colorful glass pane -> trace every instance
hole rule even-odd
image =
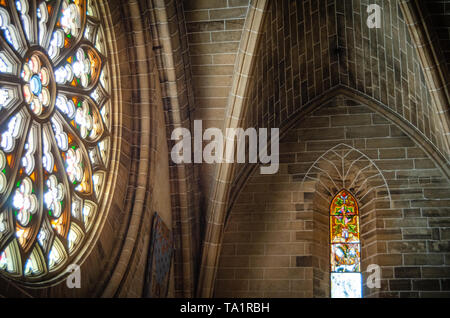
[[[52,101],[52,97],[51,93],[54,89],[54,82],[49,61],[45,57],[40,54],[34,54],[23,66],[21,77],[25,83],[23,86],[23,94],[26,102],[29,106],[33,113],[39,116],[43,113],[43,111],[48,109]]]
[[[15,64],[13,60],[8,56],[8,54],[2,51],[1,53],[0,51],[0,72],[5,73],[13,73],[13,71]]]
[[[47,179],[46,185],[47,190],[44,195],[44,200],[46,207],[49,211],[49,215],[56,217],[60,217],[62,210],[63,206],[63,202],[65,190],[63,184],[58,182],[56,176],[52,175]]]
[[[6,157],[4,153],[0,149],[0,194],[4,192],[6,189],[7,184],[6,169],[5,171],[6,165]]]
[[[37,276],[43,273],[42,261],[40,256],[38,250],[35,248],[26,262],[24,268],[24,274],[27,276]]]
[[[331,243],[359,243],[359,217],[356,215],[339,215],[337,216],[331,216],[330,220],[331,232],[330,230],[331,238]]]
[[[28,14],[29,10],[29,6],[28,1],[24,0],[16,0],[15,5],[16,5],[16,9],[20,16],[21,21],[22,19],[23,30],[28,41],[31,41],[33,36],[32,31],[32,24],[30,16]]]
[[[61,11],[61,17],[59,23],[62,28],[66,34],[70,37],[77,36],[81,27],[81,19],[83,8],[79,5],[83,1],[75,1],[63,0]]]
[[[2,30],[5,39],[8,43],[15,51],[19,51],[22,47],[20,42],[19,41],[19,37],[16,26],[14,26],[11,22],[10,14],[8,12],[5,8],[1,7],[0,8],[0,30]]]
[[[25,145],[24,148],[26,152],[23,158],[22,159],[22,165],[24,168],[24,172],[29,176],[33,173],[35,166],[35,157],[34,157],[37,147],[37,135],[36,130],[37,130],[36,126],[31,128],[29,136]]]
[[[334,198],[330,206],[330,233],[331,289],[331,297],[343,298],[352,297],[362,297],[360,253],[360,236],[359,213],[358,205],[355,199],[350,192],[346,190],[341,190]]]
[[[331,264],[332,272],[360,272],[360,249],[359,244],[332,244],[332,253]]]
[[[346,190],[342,190],[334,199],[331,205],[331,214],[334,215],[357,215],[359,214],[359,210],[356,202],[352,195],[347,191]]]
[[[62,53],[74,47],[77,42],[79,41],[82,30],[86,16],[85,12],[86,10],[86,1],[62,0],[60,8],[59,17],[52,35],[48,48],[49,55],[52,60],[57,60],[66,54]]]
[[[1,136],[0,147],[7,153],[9,153],[13,151],[15,147],[16,139],[18,139],[20,134],[22,131],[23,115],[20,113],[10,118],[10,120],[7,125],[7,130],[2,133]]]
[[[55,73],[56,83],[63,85],[68,85],[85,89],[91,87],[93,83],[96,83],[99,79],[101,67],[101,60],[98,52],[94,49],[83,46],[77,50],[75,54],[66,59],[66,63],[60,67],[56,69]]]
[[[10,273],[14,273],[18,271],[17,264],[17,260],[15,256],[15,252],[16,250],[14,244],[15,243],[12,243],[0,253],[0,269]]]
[[[32,218],[32,215],[36,213],[38,208],[38,200],[34,192],[34,188],[32,180],[26,176],[22,181],[18,183],[13,199],[13,206],[16,210],[16,216],[19,224],[26,227]]]

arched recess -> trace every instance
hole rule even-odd
[[[321,44],[325,57],[315,54],[308,37],[300,32],[295,33],[297,40],[298,51],[291,42],[291,53],[269,47],[275,54],[264,56],[266,60],[285,60],[282,64],[274,63],[262,67],[273,67],[280,75],[287,70],[282,68],[289,63],[286,59],[303,52],[298,64],[290,63],[293,70],[292,77],[299,73],[299,80],[293,80],[292,90],[303,93],[293,99],[289,91],[283,92],[280,88],[280,94],[287,93],[281,98],[271,100],[271,105],[263,105],[273,113],[252,107],[249,96],[266,96],[257,85],[248,85],[248,80],[240,81],[240,76],[234,77],[233,92],[238,91],[243,102],[234,103],[234,95],[230,96],[225,127],[237,127],[243,123],[257,128],[261,122],[247,122],[262,114],[261,119],[266,127],[275,126],[284,130],[294,118],[299,118],[298,113],[306,114],[314,106],[320,105],[319,100],[323,101],[339,91],[358,100],[362,100],[397,124],[409,135],[422,146],[444,172],[446,176],[450,176],[448,161],[445,145],[440,146],[436,139],[441,139],[439,125],[431,124],[442,114],[427,103],[427,96],[419,102],[410,96],[420,96],[422,91],[442,86],[421,80],[420,73],[428,71],[427,66],[419,62],[415,68],[415,60],[423,54],[417,42],[408,49],[408,58],[414,65],[413,71],[416,85],[422,87],[416,91],[417,87],[406,80],[397,81],[398,71],[407,70],[406,64],[400,68],[401,59],[393,54],[379,52],[374,44],[388,34],[395,34],[401,28],[402,36],[409,46],[411,42],[403,30],[407,29],[405,20],[401,15],[399,3],[377,2],[384,7],[384,23],[391,28],[396,22],[396,30],[389,32],[366,29],[363,19],[346,16],[348,3],[338,1],[330,1],[325,10],[319,9],[320,21],[325,21],[324,30],[328,30],[328,40]],[[200,278],[200,289],[207,288],[204,283],[214,277],[214,265],[226,215],[239,190],[246,179],[251,168],[247,166],[239,169],[234,164],[218,164],[207,209],[207,226],[203,253],[201,275],[208,278]],[[311,6],[318,6],[316,2],[303,1],[300,7],[298,2],[291,2],[292,6],[283,6],[282,12],[287,13],[292,8],[297,8],[297,13],[300,17],[298,21],[299,25],[316,25],[311,23],[312,16],[304,16]],[[354,15],[359,10],[357,17],[364,17],[367,1],[361,1],[354,5]],[[285,26],[273,22],[289,20],[276,12],[276,19],[269,22],[268,33],[275,25],[279,28]],[[257,54],[253,52],[253,58],[246,64],[251,70],[244,79],[255,75],[253,70]],[[429,112],[429,123],[417,123],[415,116],[422,116],[424,111]],[[395,40],[389,49],[392,53],[401,52]],[[314,59],[314,63],[305,63],[304,51]],[[358,40],[354,43],[351,36],[345,33],[350,29],[358,29],[352,33]],[[313,68],[320,64],[329,78],[322,74],[322,70]],[[315,34],[315,30],[305,30],[301,26],[298,30]],[[284,51],[289,48],[289,40],[285,40]],[[268,87],[274,86],[279,89],[279,83],[269,83]],[[274,3],[269,3],[264,9],[277,11],[269,6]],[[430,136],[430,127],[436,132],[436,136]],[[390,91],[396,91],[395,96],[388,96]],[[288,77],[282,79],[287,88]],[[289,34],[290,30],[284,30],[281,35]],[[274,38],[275,46],[281,40]],[[267,32],[260,27],[258,32]],[[293,16],[295,22],[295,14],[290,14],[290,20]],[[199,295],[210,295],[199,291]],[[258,50],[264,50],[264,43]],[[365,61],[363,67],[356,67]],[[326,14],[322,20],[322,11]],[[384,71],[379,74],[374,70]],[[259,95],[252,94],[257,90]],[[304,12],[300,13],[302,5]],[[283,112],[276,112],[283,108]],[[264,13],[263,18],[269,15]],[[262,85],[265,90],[267,85]],[[415,115],[408,118],[409,114]]]
[[[335,97],[341,96],[365,105],[385,118],[397,126],[417,144],[418,144],[442,172],[447,179],[450,179],[450,168],[449,163],[446,158],[425,135],[390,108],[371,97],[356,90],[340,85],[325,92],[303,107],[302,111],[293,116],[283,123],[280,129],[280,140],[300,121]],[[217,270],[221,249],[221,244],[223,237],[223,232],[234,203],[249,177],[259,166],[255,165],[247,164],[245,168],[237,178],[235,182],[227,182],[227,198],[230,198],[227,205],[224,200],[216,202],[216,208],[221,207],[214,212],[223,214],[214,215],[214,220],[222,220],[222,223],[217,222],[213,224],[208,224],[207,231],[211,231],[210,236],[217,241],[215,244],[209,244],[206,240],[203,252],[203,271],[207,265],[208,271],[214,272]],[[317,200],[317,206],[321,206],[321,213],[325,213],[328,218],[328,205],[335,193],[329,195],[327,199],[314,195],[315,200]],[[362,199],[375,202],[376,194],[372,191]],[[366,268],[366,264],[377,263],[373,260],[370,260],[371,263],[367,263],[369,260],[364,259],[363,267]],[[369,211],[374,208],[363,203],[362,206]],[[369,165],[379,173],[379,169],[374,166],[372,161]],[[389,207],[389,199],[380,204]],[[381,195],[385,196],[390,191],[386,190],[388,192]],[[385,179],[381,182],[385,185]],[[336,186],[336,191],[340,190]],[[215,274],[210,274],[213,278]],[[325,285],[321,285],[321,290]],[[369,295],[366,291],[365,295]],[[357,199],[360,199],[357,194]]]
[[[444,154],[421,132],[390,108],[373,98],[361,92],[343,85],[338,85],[317,97],[303,107],[303,109],[283,123],[280,128],[280,140],[287,134],[289,130],[297,124],[299,120],[306,117],[307,115],[316,110],[333,98],[340,96],[353,100],[369,107],[386,118],[391,122],[399,126],[403,132],[413,139],[416,143],[422,147],[427,154],[435,163],[446,177],[450,180],[450,162],[446,159],[446,155]],[[230,202],[228,211],[230,211],[233,204],[236,198],[252,171],[257,168],[255,165],[247,165],[235,178],[234,182],[229,182],[231,187],[230,194]]]
[[[289,40],[284,41],[284,49],[278,51],[272,47],[266,48],[269,52],[264,61],[279,61],[284,58],[284,63],[262,64],[263,71],[272,67],[280,74],[286,73],[287,59],[303,51],[298,65],[290,64],[294,71],[291,78],[298,74],[299,80],[293,80],[292,91],[302,91],[294,100],[289,91],[280,89],[279,83],[270,83],[261,87],[248,85],[248,81],[233,81],[244,102],[235,107],[231,95],[227,113],[232,115],[224,127],[237,127],[243,123],[255,127],[280,127],[281,137],[297,120],[339,93],[367,105],[397,125],[418,144],[421,146],[448,178],[450,174],[448,155],[445,145],[439,144],[442,139],[440,124],[434,125],[440,112],[427,101],[429,96],[422,92],[442,86],[422,80],[421,72],[428,72],[427,65],[415,62],[424,53],[419,49],[420,45],[412,43],[408,37],[405,20],[401,15],[399,3],[378,2],[385,10],[384,23],[392,29],[395,21],[396,29],[386,33],[386,31],[368,30],[360,17],[364,16],[368,1],[362,1],[353,6],[354,14],[359,10],[356,20],[352,15],[346,17],[348,3],[341,1],[331,1],[324,10],[319,10],[319,14],[326,13],[320,20],[325,22],[324,30],[329,31],[328,40],[321,44],[325,58],[315,54],[308,37],[300,32],[296,33],[298,41],[298,51],[291,42],[291,53],[284,52],[289,48]],[[254,166],[250,165],[242,165],[239,170],[235,164],[218,164],[207,211],[208,221],[202,258],[201,280],[198,288],[210,290],[198,295],[211,295],[209,283],[214,277],[223,229],[230,208],[248,177]],[[402,30],[402,38],[411,48],[408,52],[408,57],[415,67],[411,69],[414,74],[415,84],[404,80],[397,81],[397,77],[402,78],[401,72],[408,69],[395,54],[399,52],[398,43],[394,41],[388,51],[378,51],[376,43],[385,36],[384,41],[388,41],[385,34],[397,34],[398,29]],[[305,16],[304,12],[308,12],[312,5],[318,6],[316,2],[302,1],[304,13],[297,7],[297,14],[304,14],[298,19],[299,25],[311,27],[312,16]],[[279,20],[288,21],[277,10],[266,6],[266,10],[273,10],[276,20],[269,21],[268,34],[275,24],[279,30],[286,26],[275,23]],[[270,105],[264,90],[273,87],[285,96],[270,99]],[[261,105],[251,105],[250,96],[257,98],[267,98],[263,105],[266,109],[255,108]],[[425,112],[430,113],[426,123],[416,121]],[[314,59],[314,63],[305,63],[304,51]],[[251,61],[249,77],[254,76],[254,64],[259,62]],[[271,78],[267,71],[262,77],[270,81]],[[345,33],[350,29],[359,29],[350,35]],[[284,6],[282,12],[290,12],[290,7]],[[419,102],[412,95],[425,97]],[[290,76],[283,78],[286,88]],[[285,30],[279,34],[286,35],[293,31]],[[320,64],[325,71],[313,68]],[[274,37],[272,43],[278,44],[280,40]],[[293,9],[300,2],[291,2]],[[353,43],[352,34],[359,40]],[[396,91],[395,96],[389,96],[391,91]],[[437,135],[430,134],[430,127]],[[298,28],[306,32],[316,32]],[[264,44],[258,50],[265,49]],[[270,50],[276,52],[270,56]]]
[[[349,191],[358,202],[360,213],[361,255],[361,271],[364,277],[364,272],[369,264],[377,264],[376,258],[378,253],[377,244],[376,213],[376,208],[391,208],[391,197],[389,187],[383,174],[374,161],[362,152],[346,144],[339,144],[328,150],[313,163],[302,180],[302,187],[306,193],[312,194],[306,196],[305,205],[311,206],[313,213],[313,235],[311,248],[313,260],[313,296],[318,297],[329,297],[330,254],[329,245],[329,206],[336,194],[345,189]],[[363,292],[364,297],[370,296],[373,291],[365,288]]]

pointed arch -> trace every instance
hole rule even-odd
[[[421,74],[426,66],[419,64],[412,69],[417,88],[412,85],[409,94],[401,94],[402,84],[394,81],[392,85],[387,85],[387,79],[397,76],[394,72],[393,62],[382,57],[396,57],[387,54],[380,58],[377,54],[371,57],[371,53],[376,52],[375,47],[371,47],[368,39],[376,33],[368,34],[363,38],[364,24],[357,22],[354,26],[362,29],[358,35],[363,43],[359,49],[353,43],[339,42],[339,38],[334,38],[338,33],[345,38],[345,23],[329,25],[328,30],[334,31],[328,43],[331,52],[329,58],[330,63],[323,66],[332,74],[329,78],[323,78],[322,89],[308,89],[313,83],[306,79],[302,79],[302,67],[305,72],[306,68],[303,64],[292,74],[294,78],[292,86],[290,81],[283,81],[287,94],[282,96],[262,94],[257,86],[248,85],[248,78],[243,81],[234,81],[233,91],[240,92],[237,96],[239,103],[233,103],[234,96],[230,96],[225,127],[235,127],[242,123],[255,127],[263,123],[265,128],[280,127],[280,139],[300,119],[338,95],[342,95],[368,106],[397,126],[424,150],[446,177],[450,179],[450,167],[445,145],[441,146],[441,135],[435,132],[439,126],[432,124],[438,114],[430,108],[428,84],[423,81]],[[208,280],[214,278],[224,225],[234,202],[255,166],[250,165],[239,167],[233,164],[217,164],[207,209],[207,227],[203,252],[201,272],[208,271]],[[372,62],[360,68],[356,66],[365,61],[365,57],[369,57],[369,61],[376,61],[378,66],[389,66],[388,78],[370,78],[364,82],[364,72],[371,72]],[[393,16],[404,32],[406,26],[397,3],[393,4],[386,2],[386,18]],[[282,53],[270,47],[262,46],[261,50],[265,50],[269,61],[278,61],[300,53],[294,48],[289,56],[286,52]],[[282,73],[285,65],[273,63],[262,66],[262,78],[273,79],[267,70],[279,67],[278,72]],[[345,2],[337,2],[327,8],[333,12],[344,12]],[[414,45],[410,56],[415,62],[422,52]],[[252,104],[249,100],[253,96],[264,97],[264,102]],[[242,64],[250,68],[251,63],[260,63],[256,57],[255,61],[248,59],[250,64]],[[414,95],[423,96],[419,101],[409,98]],[[298,43],[303,43],[301,34],[297,34]],[[270,35],[270,27],[260,30]],[[320,65],[324,59],[319,56],[316,65]],[[388,97],[389,90],[400,91]],[[276,92],[279,88],[276,82],[272,87]],[[201,279],[199,285],[201,289],[206,280]],[[277,12],[276,8],[270,8],[266,10]],[[316,70],[311,67],[310,77]],[[362,2],[359,7],[361,11],[365,3]],[[287,89],[293,88],[294,96]],[[426,111],[427,115],[426,120],[422,117]],[[259,75],[250,73],[246,77]],[[301,81],[295,81],[296,74]],[[267,56],[261,53],[262,59]],[[269,98],[271,105],[267,106]],[[365,48],[369,54],[364,53]],[[275,39],[273,43],[278,43]],[[411,108],[406,107],[410,104]]]
[[[392,209],[392,198],[388,183],[382,172],[373,160],[359,150],[349,145],[341,143],[324,152],[309,168],[302,179],[302,188],[313,194],[310,200],[305,203],[312,205],[314,225],[314,246],[312,254],[321,264],[328,264],[328,272],[324,267],[316,269],[323,273],[315,278],[314,286],[319,290],[327,290],[331,293],[331,277],[328,273],[332,273],[332,256],[330,236],[328,230],[331,226],[331,221],[327,224],[332,208],[331,204],[344,188],[358,204],[359,242],[359,253],[371,246],[377,249],[376,242],[378,238],[376,227],[370,228],[370,222],[376,221],[376,211],[379,206],[388,209]],[[359,272],[365,276],[364,270],[369,263],[376,263],[376,257],[366,254],[360,254],[360,265]],[[356,252],[356,248],[352,247],[348,251]],[[340,170],[340,173],[332,173],[333,170]]]
[[[371,202],[373,198],[387,201],[390,209],[392,200],[390,191],[386,179],[381,171],[373,160],[359,150],[349,145],[341,143],[333,147],[320,156],[309,168],[302,181],[302,186],[305,186],[305,182],[310,181],[319,182],[325,191],[317,193],[327,199],[340,189],[346,189],[359,197],[361,202],[364,202],[362,207]],[[331,165],[335,171],[341,170],[340,179],[336,179],[330,172],[331,170],[324,168],[323,165]],[[370,196],[371,200],[366,201]]]
[[[227,217],[232,208],[234,203],[249,177],[259,165],[247,165],[238,175],[234,175],[234,166],[230,164],[219,164],[216,176],[221,176],[220,171],[229,171],[221,177],[216,177],[215,188],[208,207],[208,220],[202,256],[202,264],[200,276],[205,275],[202,271],[208,271],[208,281],[214,278],[217,268],[224,228],[226,223]],[[444,154],[421,132],[392,109],[368,95],[343,85],[339,85],[317,97],[307,104],[297,113],[282,124],[280,130],[280,141],[291,128],[297,125],[299,121],[334,98],[340,96],[353,100],[367,106],[396,125],[416,143],[420,146],[441,171],[446,178],[450,180],[450,166]],[[385,190],[380,186],[377,193],[384,197],[381,204],[391,207],[390,192],[382,175],[372,160],[366,158],[370,162],[360,175],[359,179],[367,175],[374,184],[386,185]],[[364,195],[367,191],[363,195],[360,207],[374,212],[376,194],[373,190],[370,194]],[[331,198],[327,198],[332,192],[325,190],[326,196],[319,199],[328,203]],[[360,185],[367,189],[370,185],[367,181]],[[209,293],[202,296],[212,295],[213,284]],[[203,284],[201,280],[198,289],[202,289]],[[314,197],[316,199],[322,189],[321,188]],[[339,146],[344,147],[351,147],[344,144]],[[356,153],[360,156],[360,152],[355,149]],[[320,170],[317,166],[313,169]],[[379,178],[374,176],[379,174]]]

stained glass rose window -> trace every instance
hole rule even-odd
[[[0,0],[0,274],[26,282],[45,281],[53,278],[74,259],[86,240],[90,237],[93,225],[97,221],[104,182],[108,172],[110,136],[108,65],[101,23],[94,7],[88,1],[78,0]]]

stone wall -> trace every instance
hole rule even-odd
[[[448,156],[442,139],[445,133],[440,128],[420,63],[419,59],[398,3],[386,1],[370,1],[382,6],[383,27],[379,29],[369,29],[366,25],[368,0],[354,1],[306,1],[271,1],[264,21],[263,32],[260,39],[253,73],[244,126],[249,127],[282,127],[289,118],[302,111],[313,101],[337,87],[344,87],[370,97],[384,105],[393,117],[398,117],[416,129],[439,151]],[[239,178],[245,166],[241,164],[235,178]]]
[[[262,176],[257,168],[243,187],[233,208],[226,226],[215,290],[215,297],[329,297],[329,248],[328,209],[334,195],[344,187],[355,194],[361,210],[362,268],[364,272],[369,264],[379,264],[382,269],[381,289],[364,289],[364,297],[405,297],[450,296],[449,280],[450,276],[450,193],[446,179],[440,170],[414,142],[394,124],[368,107],[347,98],[337,97],[295,124],[280,143],[280,169],[277,175]]]
[[[184,13],[188,38],[193,90],[195,98],[195,104],[194,119],[203,121],[203,130],[212,127],[223,128],[227,103],[232,84],[232,80],[235,70],[236,58],[240,44],[243,29],[248,10],[250,0],[223,0],[207,1],[189,0],[183,2]],[[214,165],[202,165],[200,183],[204,197],[209,197],[214,170]]]

